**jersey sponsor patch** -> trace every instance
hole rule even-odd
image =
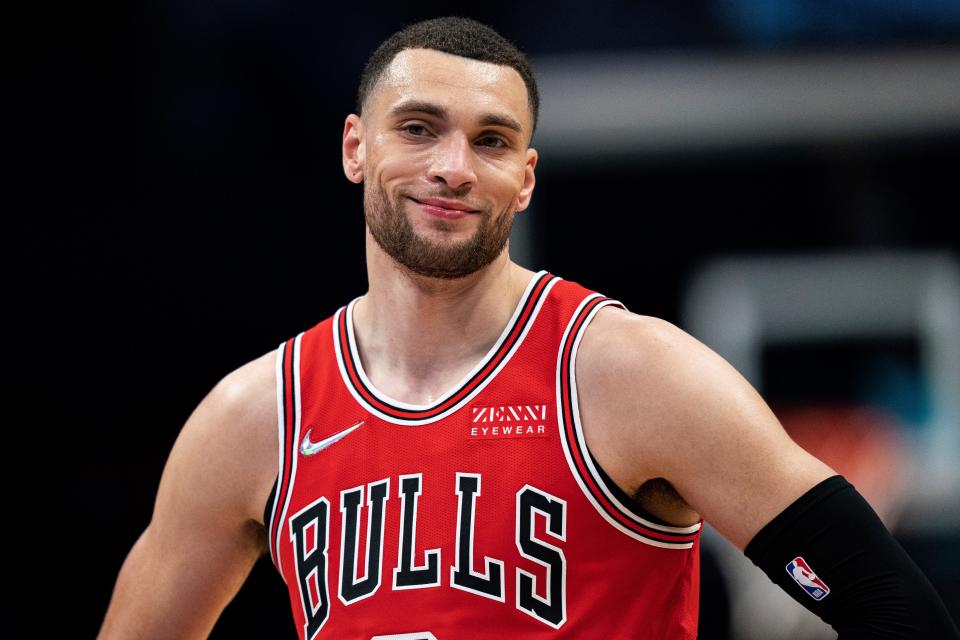
[[[507,439],[516,438],[547,437],[548,404],[542,403],[537,404],[526,404],[487,406],[470,406],[470,421],[467,427],[467,437],[471,439]]]
[[[818,577],[802,557],[798,556],[785,566],[788,573],[814,600],[819,601],[826,597],[830,591],[829,587]]]

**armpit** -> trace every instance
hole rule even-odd
[[[258,555],[262,555],[267,552],[269,544],[266,530],[264,525],[254,520],[250,519],[245,523],[245,532],[253,547],[258,551]]]
[[[699,516],[684,500],[668,480],[662,478],[653,478],[643,483],[631,496],[636,506],[671,525],[678,526],[685,526],[693,524],[699,520]]]

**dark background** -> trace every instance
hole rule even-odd
[[[209,389],[228,372],[326,317],[366,288],[360,187],[344,180],[339,157],[343,120],[353,109],[357,80],[368,55],[384,38],[410,21],[449,13],[451,9],[423,2],[389,10],[375,3],[184,2],[38,6],[7,24],[12,114],[5,160],[10,187],[9,283],[15,308],[10,368],[25,387],[12,387],[12,401],[27,419],[12,426],[8,487],[37,486],[34,469],[54,469],[42,500],[14,501],[14,519],[51,541],[54,559],[13,551],[12,564],[38,581],[37,598],[54,598],[71,635],[91,638],[100,626],[120,564],[149,519],[163,465],[183,422]],[[623,301],[632,311],[680,322],[681,293],[692,272],[712,257],[734,253],[796,253],[869,249],[935,249],[960,253],[960,239],[949,231],[956,209],[954,174],[960,161],[960,131],[904,133],[860,140],[659,154],[643,161],[541,162],[531,217],[533,270],[543,268]],[[960,46],[960,20],[947,3],[924,3],[898,16],[874,2],[783,4],[783,16],[743,2],[490,3],[462,13],[488,23],[530,55],[599,50],[745,52]],[[295,637],[284,584],[264,559],[214,629],[213,637]],[[928,571],[939,561],[928,540],[904,541]],[[958,597],[956,574],[938,578],[943,597]],[[51,502],[50,492],[59,497],[59,516],[31,511]],[[703,629],[703,637],[724,637],[719,626]],[[69,597],[54,585],[69,584]]]

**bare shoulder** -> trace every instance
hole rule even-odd
[[[260,515],[276,471],[277,446],[273,354],[267,353],[226,375],[196,407],[179,433],[164,467],[150,522],[134,544],[121,570],[98,638],[163,637],[207,637],[218,616],[240,588],[257,559],[267,549],[267,538]]]
[[[183,428],[174,446],[179,456],[171,454],[170,463],[177,461],[179,468],[170,470],[185,477],[202,471],[207,475],[216,474],[219,493],[209,499],[218,501],[217,506],[261,524],[263,508],[277,472],[277,449],[278,445],[275,368],[276,351],[270,351],[225,375],[198,405]]]
[[[636,314],[614,306],[607,306],[600,310],[585,330],[576,354],[576,378],[581,417],[589,448],[607,472],[630,495],[647,482],[665,477],[658,455],[659,448],[671,449],[670,439],[681,436],[670,421],[660,419],[659,415],[672,413],[674,405],[689,402],[684,368],[696,369],[695,360],[702,357],[693,338],[671,323],[655,317]]]
[[[223,417],[219,424],[223,429],[233,431],[243,431],[245,436],[255,438],[259,443],[269,435],[276,445],[277,398],[276,393],[276,353],[274,349],[230,372],[219,381],[203,401]]]
[[[696,391],[698,375],[706,367],[720,367],[723,359],[678,327],[663,319],[633,313],[614,306],[608,306],[601,309],[586,328],[576,355],[576,372],[578,387],[587,397],[602,399],[605,406],[615,406],[621,416],[626,409],[633,415],[649,415],[653,403],[665,409],[688,401],[687,394]],[[720,376],[729,375],[732,371],[723,371]],[[639,426],[650,423],[644,420]]]
[[[668,321],[656,317],[637,314],[611,305],[602,308],[587,327],[578,350],[578,363],[582,363],[585,369],[594,366],[605,368],[611,365],[638,366],[637,357],[641,356],[648,365],[660,356],[669,356],[676,353],[678,349],[689,349],[700,342]]]
[[[672,323],[656,317],[640,315],[616,307],[609,306],[600,310],[585,331],[578,350],[576,365],[577,385],[590,395],[616,402],[619,412],[629,408],[632,415],[649,417],[685,411],[712,396],[714,409],[719,404],[755,403],[762,400],[750,384],[724,359],[704,344]],[[668,422],[653,423],[660,440],[675,434],[663,430]],[[632,429],[652,424],[648,420],[633,424]],[[707,422],[699,424],[705,429],[716,423]]]
[[[666,479],[687,504],[741,548],[760,527],[815,484],[834,472],[798,446],[788,437],[771,409],[750,383],[722,357],[682,329],[662,319],[634,314],[619,308],[604,307],[586,329],[577,354],[576,375],[585,435],[590,446],[628,486],[639,486],[650,479]]]
[[[278,456],[276,358],[276,350],[272,350],[233,371],[223,378],[210,394],[218,394],[225,420],[220,423],[225,437],[235,448],[233,452],[237,459],[244,461],[242,472],[245,484],[249,487],[247,511],[251,519],[262,524],[264,506],[278,471]]]

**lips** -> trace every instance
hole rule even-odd
[[[470,213],[476,212],[476,210],[459,201],[436,198],[423,198],[419,199],[413,199],[420,204],[436,208],[459,211]]]
[[[476,212],[459,201],[436,199],[422,199],[422,200],[411,198],[423,211],[431,215],[445,219],[459,219]]]

